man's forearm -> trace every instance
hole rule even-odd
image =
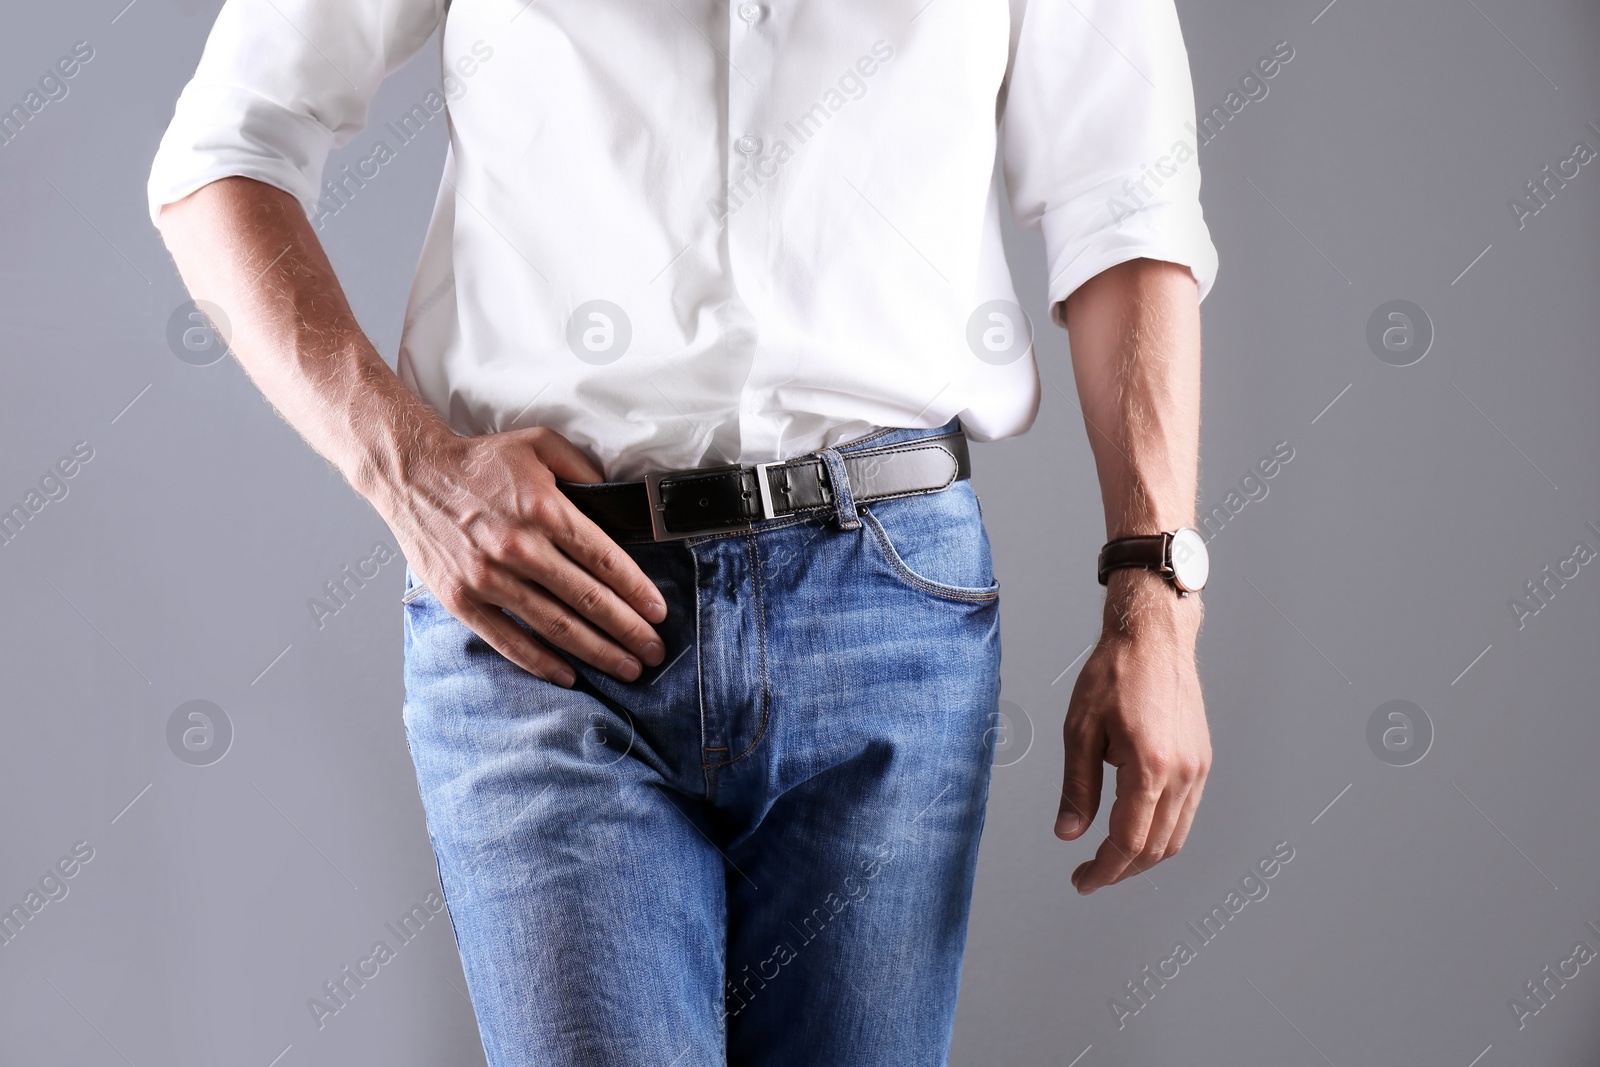
[[[218,306],[227,318],[230,347],[264,396],[314,449],[336,466],[359,492],[371,499],[396,483],[427,437],[447,431],[437,413],[405,387],[363,334],[322,247],[297,201],[279,189],[245,177],[229,177],[213,182],[161,210],[162,235],[192,296]]]
[[[1202,613],[1199,596],[1179,597],[1165,579],[1146,568],[1121,568],[1110,574],[1102,635],[1077,678],[1063,728],[1066,760],[1055,833],[1070,841],[1084,833],[1098,811],[1105,763],[1116,767],[1116,795],[1104,840],[1094,857],[1073,870],[1073,884],[1079,893],[1092,893],[1178,853],[1188,836],[1211,763],[1211,746],[1194,654]],[[1113,267],[1078,288],[1067,300],[1066,314],[1077,383],[1105,503],[1107,538],[1154,534],[1193,524],[1197,484],[1200,383],[1200,338],[1197,287],[1189,269],[1168,262],[1139,259]]]
[[[1195,280],[1186,267],[1166,262],[1139,258],[1113,267],[1080,286],[1065,302],[1074,372],[1104,501],[1107,539],[1166,531],[1193,524],[1197,491],[1200,396],[1200,321]],[[1123,630],[1154,627],[1191,637],[1198,628],[1201,608],[1197,597],[1178,599],[1159,577],[1149,570],[1126,568],[1112,572],[1107,598],[1107,619]]]

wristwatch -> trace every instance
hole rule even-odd
[[[1185,527],[1153,535],[1122,537],[1109,542],[1101,550],[1098,563],[1099,584],[1107,585],[1111,570],[1126,567],[1144,567],[1155,571],[1170,583],[1181,597],[1204,589],[1209,573],[1209,556],[1205,541],[1195,529]]]

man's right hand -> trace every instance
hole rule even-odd
[[[375,506],[394,532],[412,569],[442,605],[510,661],[540,677],[567,686],[576,680],[571,666],[505,614],[509,612],[550,645],[627,682],[663,660],[664,649],[651,624],[665,620],[663,597],[631,558],[560,493],[555,479],[591,483],[603,480],[601,472],[572,444],[551,430],[532,429],[468,438],[455,435],[432,408],[401,381],[363,334],[307,215],[291,194],[254,179],[232,175],[209,183],[160,211],[161,231],[193,296],[219,308],[231,323],[230,349],[275,408]]]
[[[546,642],[628,683],[664,659],[664,647],[652,625],[665,619],[664,598],[631,557],[573,504],[556,486],[557,478],[579,483],[601,482],[604,476],[575,446],[553,430],[538,428],[463,438],[441,427],[429,433],[404,470],[370,496],[396,536],[413,571],[441,605],[506,658],[536,676],[569,687],[576,679],[570,666],[506,616],[508,611]]]

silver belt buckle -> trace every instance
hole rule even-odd
[[[665,505],[661,497],[660,486],[663,481],[689,481],[698,477],[748,469],[745,465],[735,463],[680,471],[665,471],[648,474],[643,478],[647,496],[653,540],[658,542],[684,539],[707,534],[734,532],[750,529],[751,525],[748,521],[677,531],[667,530],[664,517]],[[765,475],[761,472],[758,478],[763,487],[763,511],[769,518],[767,503],[770,494],[765,485]]]

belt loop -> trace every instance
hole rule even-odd
[[[856,505],[842,456],[835,448],[826,448],[815,453],[822,459],[828,470],[830,487],[836,512],[836,518],[841,529],[852,530],[860,528],[862,524],[856,510]]]

